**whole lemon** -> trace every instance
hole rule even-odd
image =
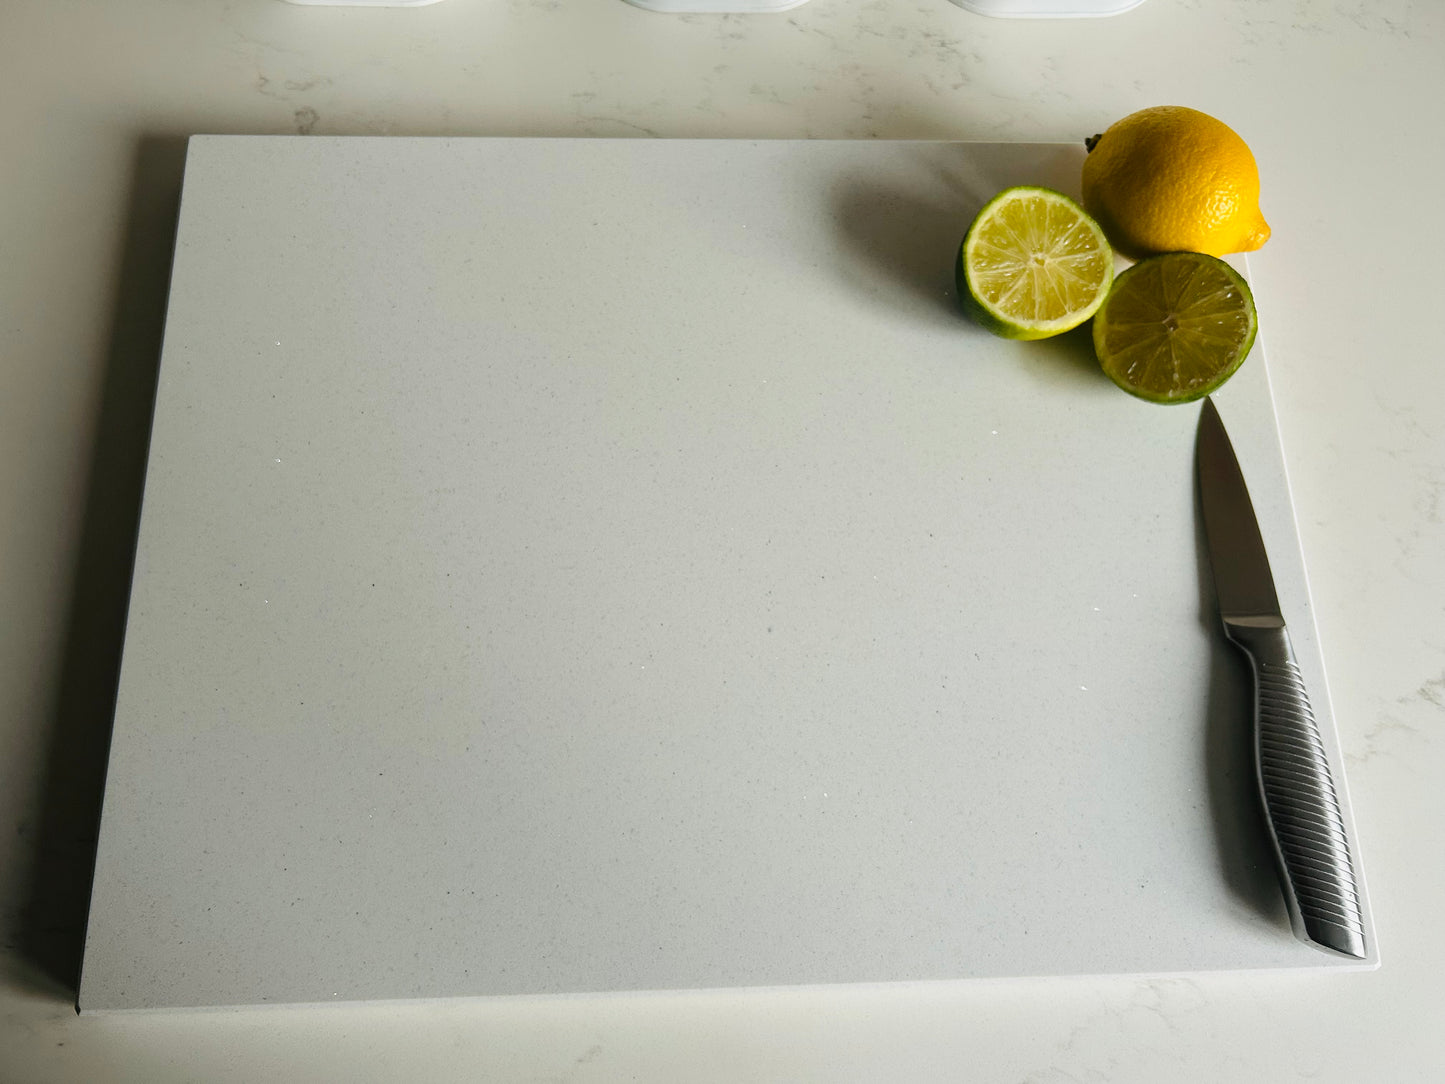
[[[1082,202],[1118,251],[1135,258],[1172,251],[1193,251],[1215,256],[1256,250],[1268,240],[1271,232],[1259,209],[1259,176],[1255,160],[1245,141],[1222,122],[1202,112],[1181,106],[1161,106],[1134,112],[1086,142],[1090,150],[1082,171]]]

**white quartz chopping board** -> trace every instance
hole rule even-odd
[[[1095,367],[1085,332],[1034,345],[998,341],[966,321],[953,297],[952,262],[966,224],[987,196],[1013,182],[1076,190],[1083,147],[941,143],[195,137],[190,145],[80,997],[82,1010],[1137,972],[1352,967],[1291,939],[1253,789],[1247,667],[1220,635],[1194,504],[1195,407],[1152,407],[1120,393]],[[1217,400],[1253,491],[1284,607],[1338,778],[1343,779],[1260,345]]]

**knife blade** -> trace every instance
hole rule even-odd
[[[1259,791],[1278,864],[1283,892],[1293,931],[1302,940],[1347,956],[1365,958],[1366,946],[1357,879],[1330,766],[1280,608],[1264,543],[1243,474],[1216,406],[1205,397],[1197,436],[1196,467],[1205,532],[1224,632],[1248,657],[1254,674],[1255,703],[1254,742]]]

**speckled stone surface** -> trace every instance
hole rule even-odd
[[[81,995],[84,1009],[1340,965],[1290,937],[1252,792],[1247,669],[1218,633],[1193,504],[1194,407],[1161,409],[1124,397],[1094,367],[1086,338],[1017,345],[988,337],[957,312],[951,263],[964,226],[986,197],[1007,183],[1077,184],[1079,146],[903,143],[204,137],[190,148]],[[1338,754],[1260,346],[1218,399],[1253,490],[1292,632],[1337,771]]]

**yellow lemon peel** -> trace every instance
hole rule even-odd
[[[1082,176],[1083,208],[1096,219],[1115,248],[1132,259],[1172,251],[1193,251],[1215,256],[1257,250],[1270,238],[1270,230],[1259,209],[1259,176],[1256,162],[1246,142],[1224,123],[1204,113],[1182,106],[1161,106],[1134,112],[1089,141]]]

